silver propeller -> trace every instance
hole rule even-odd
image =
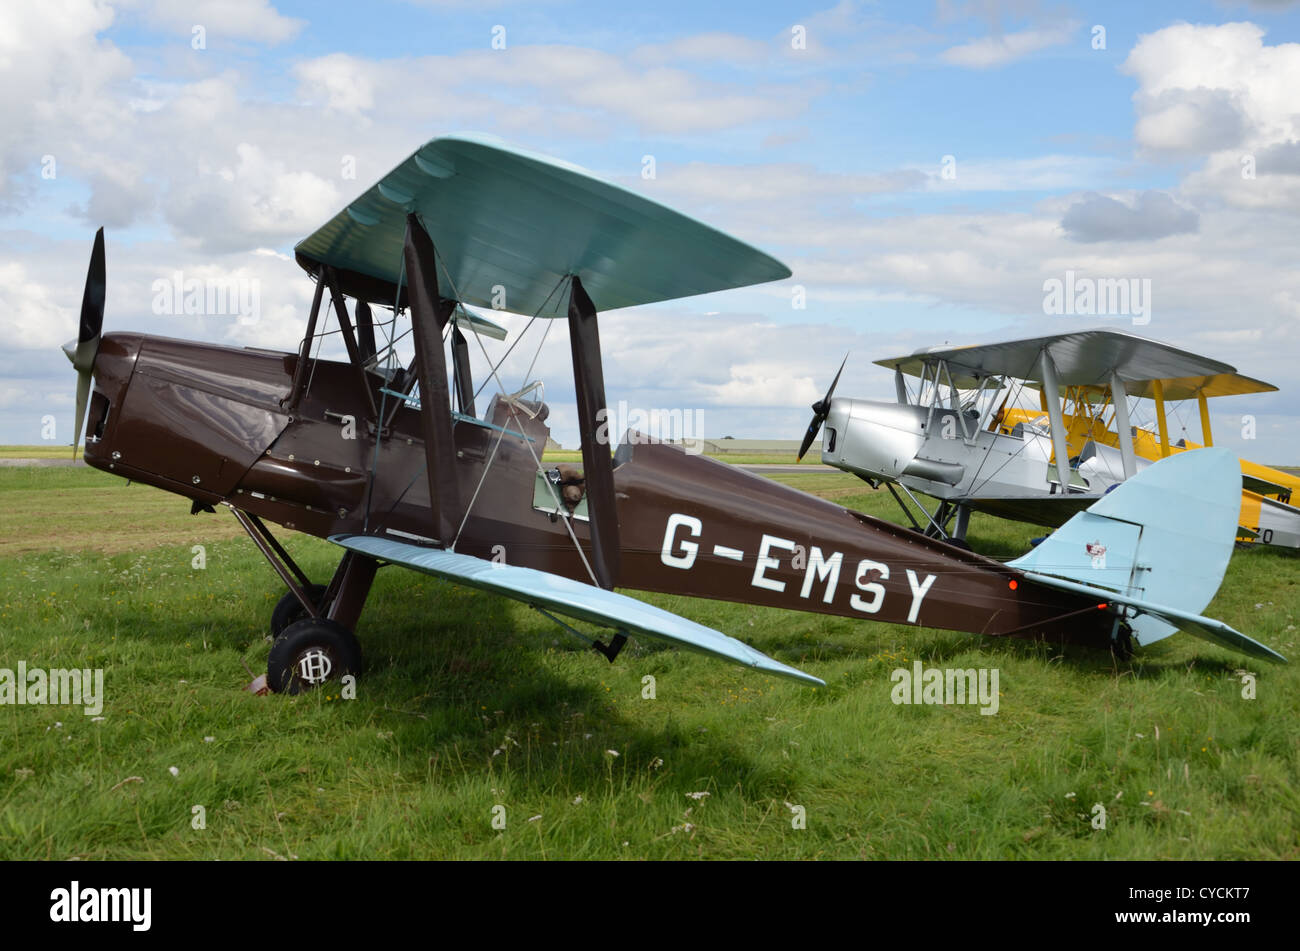
[[[96,234],[84,289],[78,337],[61,347],[78,373],[75,427],[73,443],[74,459],[84,424],[86,409],[91,386],[93,367],[99,347],[105,307],[106,287],[106,272],[103,227]]]

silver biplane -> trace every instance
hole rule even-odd
[[[800,452],[801,459],[824,424],[822,461],[889,489],[916,529],[964,547],[971,511],[1057,528],[1117,485],[1160,458],[1202,446],[1187,440],[1170,443],[1166,403],[1197,400],[1204,446],[1212,445],[1207,398],[1274,391],[1277,387],[1243,375],[1224,362],[1125,332],[1101,329],[967,347],[930,347],[906,356],[877,360],[876,364],[894,371],[897,402],[833,397],[839,372],[825,398],[817,403]],[[1239,537],[1277,544],[1300,545],[1300,510],[1290,505],[1291,491],[1300,481],[1288,474],[1243,460],[1243,498]],[[1130,400],[1153,400],[1157,433],[1132,425]],[[1014,403],[1020,395],[1037,390],[1037,409],[1024,409]],[[919,521],[899,494],[900,490],[921,513]],[[929,508],[918,496],[938,501]]]

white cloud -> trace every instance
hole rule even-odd
[[[1156,151],[1183,152],[1201,154],[1236,145],[1241,141],[1247,130],[1247,123],[1240,106],[1238,94],[1225,90],[1213,90],[1199,87],[1193,90],[1168,90],[1147,100],[1135,129],[1135,136],[1141,144]]]
[[[136,220],[147,217],[153,211],[155,196],[145,169],[137,163],[110,163],[90,175],[91,194],[87,203],[74,205],[67,209],[92,227],[102,226],[112,229],[126,228]]]
[[[1206,156],[1203,166],[1187,176],[1181,190],[1202,205],[1217,204],[1261,213],[1300,214],[1300,112],[1295,105],[1295,90],[1300,88],[1300,43],[1266,45],[1264,29],[1252,23],[1231,23],[1218,26],[1179,24],[1142,37],[1121,67],[1139,81],[1133,98],[1138,118],[1134,133],[1139,144],[1157,153]]]
[[[1195,232],[1200,218],[1194,210],[1179,204],[1167,193],[1150,190],[1133,196],[1128,200],[1095,193],[1085,195],[1069,208],[1062,219],[1062,227],[1070,238],[1077,241],[1088,242],[1111,240],[1153,240],[1180,233]]]
[[[283,16],[266,0],[127,0],[121,5],[136,8],[146,22],[156,27],[190,36],[194,26],[203,26],[209,38],[225,37],[275,44],[294,38],[305,25],[305,21]]]
[[[720,32],[713,32],[683,36],[664,43],[641,45],[633,51],[630,58],[639,64],[652,65],[675,62],[703,62],[715,64],[740,65],[753,65],[763,62],[770,57],[774,49],[772,45],[740,35]]]
[[[56,177],[72,170],[68,166],[83,149],[113,135],[129,111],[112,93],[131,74],[131,61],[112,44],[97,37],[112,24],[114,15],[111,7],[91,0],[51,0],[43,4],[0,3],[0,96],[0,210],[12,210],[28,200],[45,179],[39,177],[42,156],[53,156]]]
[[[6,342],[6,346],[15,349],[53,349],[76,337],[80,304],[80,287],[78,285],[75,305],[67,294],[58,295],[62,300],[56,299],[56,294],[48,287],[32,279],[21,262],[0,262],[0,338]]]
[[[728,381],[720,384],[707,384],[705,388],[711,395],[711,402],[728,407],[789,407],[793,405],[810,405],[822,396],[811,376],[792,376],[790,363],[770,361],[730,364]]]
[[[329,108],[353,114],[370,110],[374,104],[374,80],[363,62],[345,53],[335,53],[299,64],[295,68],[295,73],[300,79],[309,95],[322,92]]]
[[[1134,98],[1139,118],[1135,132],[1139,143],[1149,148],[1197,153],[1239,144],[1248,149],[1300,138],[1300,110],[1296,109],[1295,92],[1300,86],[1300,43],[1265,45],[1263,28],[1251,23],[1232,23],[1215,26],[1178,24],[1141,37],[1121,68],[1139,82]]]
[[[270,156],[258,146],[240,141],[229,156],[215,156],[217,161],[201,165],[195,179],[170,191],[165,212],[169,221],[181,232],[196,236],[202,248],[219,251],[236,250],[259,244],[279,244],[305,236],[336,213],[344,200],[337,185],[313,172],[288,166],[285,161]],[[219,220],[220,228],[211,227]]]
[[[951,65],[981,69],[999,67],[1049,47],[1066,43],[1077,28],[1076,22],[1056,26],[1031,28],[1016,32],[994,34],[963,44],[949,48],[940,54],[940,58]]]
[[[829,172],[809,164],[777,163],[744,166],[689,162],[678,166],[665,162],[657,167],[655,182],[641,186],[644,193],[666,192],[676,201],[692,205],[699,202],[728,202],[741,204],[757,202],[776,202],[831,197],[838,201],[850,201],[856,198],[917,188],[926,182],[925,174],[915,170],[901,169],[883,173],[852,174]]]
[[[740,127],[762,120],[789,118],[803,111],[808,93],[793,84],[765,86],[707,81],[684,69],[656,66],[641,68],[630,65],[623,57],[593,49],[563,46],[533,46],[501,51],[477,51],[444,58],[429,58],[412,65],[419,71],[428,70],[431,79],[453,77],[456,84],[480,89],[498,86],[535,89],[550,105],[587,110],[589,122],[622,121],[648,133],[694,133]]]
[[[1044,191],[1086,187],[1101,180],[1108,180],[1114,173],[1118,163],[1113,159],[1084,155],[1050,154],[1023,158],[982,158],[971,160],[955,155],[955,176],[949,179],[943,177],[940,157],[936,157],[934,164],[921,170],[926,173],[930,188],[937,191]]]

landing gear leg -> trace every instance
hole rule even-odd
[[[275,639],[268,660],[268,684],[273,691],[296,693],[361,670],[361,649],[353,631],[363,609],[380,562],[350,551],[344,555],[328,586],[314,585],[258,517],[228,506],[289,590],[274,607],[270,626]]]
[[[1111,652],[1118,660],[1127,661],[1133,657],[1133,646],[1130,626],[1117,618],[1112,630],[1111,643]]]
[[[355,627],[363,609],[379,565],[377,560],[349,550],[342,558],[328,589],[326,617],[351,629]]]
[[[964,504],[941,501],[940,505],[930,522],[924,533],[927,537],[936,538],[962,550],[971,551],[971,546],[965,541],[965,534],[969,519],[969,510]],[[949,533],[949,526],[956,517],[956,527]]]
[[[301,620],[286,627],[273,644],[268,660],[268,684],[273,691],[296,694],[348,675],[357,676],[362,670],[362,657],[360,645],[353,631],[363,609],[379,563],[374,559],[349,551],[344,556],[322,598],[324,615]]]
[[[971,509],[970,505],[957,504],[957,525],[953,530],[953,538],[954,542],[966,542],[966,530],[970,529],[971,521]]]

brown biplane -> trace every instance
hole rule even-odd
[[[297,261],[317,284],[305,334],[296,353],[243,349],[130,333],[102,334],[106,277],[102,228],[92,255],[77,340],[65,348],[80,375],[76,431],[86,422],[85,458],[92,466],[187,497],[194,512],[228,506],[288,589],[272,615],[268,683],[276,691],[295,692],[360,670],[361,652],[354,631],[379,566],[399,565],[520,600],[553,618],[613,661],[629,635],[647,636],[804,682],[820,681],[717,631],[613,591],[616,586],[992,635],[1039,636],[1121,650],[1140,621],[1174,624],[1264,657],[1276,655],[1230,628],[1195,614],[1212,597],[1223,567],[1199,605],[1162,604],[1153,596],[1178,564],[1139,563],[1137,548],[1113,555],[1110,570],[1079,572],[1082,548],[1069,524],[1020,563],[1003,564],[661,442],[628,435],[615,453],[602,433],[607,417],[597,312],[784,279],[791,273],[781,262],[708,226],[566,164],[469,136],[429,141],[295,248]],[[548,408],[530,389],[496,394],[480,413],[469,361],[469,340],[494,330],[463,305],[494,306],[504,297],[512,312],[568,322],[582,449],[582,468],[544,465]],[[337,570],[324,585],[308,577],[273,535],[267,523],[329,539],[343,550]],[[1205,516],[1202,535],[1184,542],[1212,566],[1227,559],[1236,525],[1235,504],[1228,505],[1219,545],[1217,511]],[[1240,488],[1235,459],[1220,473],[1197,455],[1186,478],[1232,502]],[[1158,489],[1179,482],[1177,458],[1157,464],[1107,497],[1114,508],[1157,476]],[[331,314],[347,351],[347,361],[312,356]],[[1127,512],[1088,514],[1090,538],[1142,521]],[[414,359],[397,361],[397,319],[408,317]],[[607,643],[587,636],[556,615],[611,629]]]

